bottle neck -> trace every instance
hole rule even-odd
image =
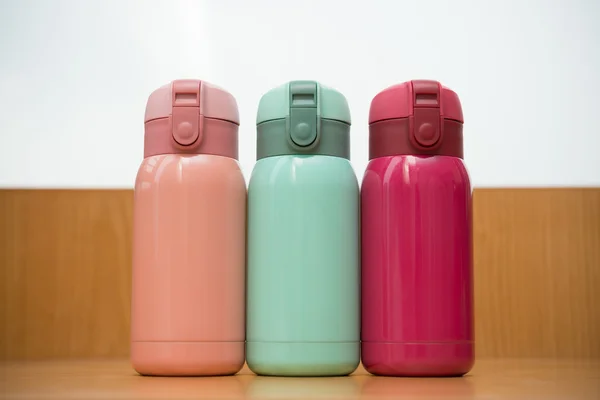
[[[285,119],[278,119],[269,121],[257,125],[257,160],[268,157],[286,155],[323,155],[332,156],[350,159],[350,125],[336,120],[320,119],[319,133],[312,143],[305,146],[300,146],[291,138],[287,128],[289,122]]]
[[[369,159],[398,155],[442,155],[463,158],[463,124],[459,122],[445,119],[441,123],[441,134],[436,143],[426,146],[416,140],[413,133],[414,125],[413,117],[393,119],[375,122],[369,125]]]
[[[145,122],[144,150],[144,158],[155,155],[164,154],[204,154],[217,155],[232,158],[238,160],[238,132],[239,126],[234,123],[218,119],[208,118],[203,118],[203,133],[194,142],[182,145],[172,133],[173,122],[171,117],[166,117]]]

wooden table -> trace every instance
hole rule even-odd
[[[478,360],[473,372],[462,378],[417,379],[377,377],[367,374],[362,367],[349,377],[329,378],[276,378],[255,376],[246,367],[238,375],[231,377],[187,378],[156,378],[139,376],[131,369],[127,360],[88,360],[21,362],[0,362],[0,398],[5,399],[145,399],[318,399],[529,399],[600,399],[600,360]]]

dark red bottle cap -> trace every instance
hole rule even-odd
[[[414,80],[387,88],[375,96],[371,103],[369,118],[369,159],[387,156],[398,155],[444,155],[463,158],[463,116],[460,101],[455,92],[443,86],[439,82],[427,80]]]

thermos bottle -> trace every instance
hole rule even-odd
[[[144,159],[136,177],[134,202],[132,301],[131,330],[131,359],[134,369],[144,375],[219,375],[236,374],[244,364],[245,318],[245,258],[246,190],[245,181],[237,161],[239,116],[236,101],[229,93],[204,81],[192,80],[177,80],[154,91],[148,99],[145,116]]]
[[[359,191],[357,179],[349,161],[350,149],[350,114],[346,98],[337,91],[312,81],[292,81],[270,91],[261,98],[257,115],[257,161],[250,179],[248,195],[247,362],[251,370],[260,375],[303,376],[326,376],[345,375],[354,371],[359,363],[359,277]]]
[[[463,116],[460,101],[454,92],[435,81],[415,80],[391,87],[376,95],[371,103],[369,119],[369,163],[363,179],[361,195],[362,225],[362,360],[366,369],[373,374],[397,376],[458,376],[467,373],[474,364],[471,186],[463,158]]]

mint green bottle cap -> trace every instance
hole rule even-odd
[[[351,120],[349,108],[346,98],[339,92],[334,89],[324,86],[314,81],[292,81],[275,88],[263,95],[260,101],[257,116],[257,159],[273,156],[298,154],[311,155],[328,155],[350,159],[350,140],[349,135]]]

